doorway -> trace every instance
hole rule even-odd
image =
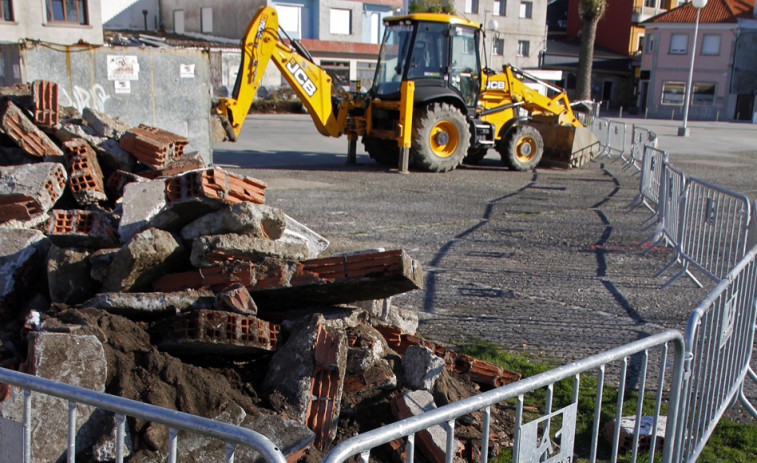
[[[737,98],[735,111],[734,118],[736,120],[744,120],[751,121],[753,116],[754,108],[754,103],[755,95],[746,94],[744,95],[738,95]]]

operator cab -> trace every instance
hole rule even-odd
[[[469,110],[476,107],[481,86],[481,71],[479,47],[480,25],[460,17],[444,14],[420,13],[406,16],[386,18],[385,23],[385,32],[371,92],[374,96],[387,100],[399,100],[401,82],[405,80],[415,80],[415,104],[436,99],[450,97],[458,100]]]

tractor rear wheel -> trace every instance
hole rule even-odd
[[[394,167],[398,167],[399,157],[399,150],[396,140],[377,138],[365,136],[362,140],[366,151],[374,160],[380,164]]]
[[[528,125],[519,125],[504,138],[500,142],[497,148],[505,165],[513,170],[523,171],[530,170],[536,167],[542,159],[544,148],[543,138],[537,129]]]
[[[414,119],[411,155],[414,165],[423,170],[434,172],[444,172],[452,170],[459,166],[467,154],[470,143],[469,125],[464,115],[458,108],[446,103],[432,103],[420,111]]]

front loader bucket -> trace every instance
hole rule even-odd
[[[568,168],[580,167],[592,159],[601,149],[599,142],[590,129],[583,127],[575,127],[571,125],[562,125],[546,122],[532,121],[531,124],[541,133],[544,143],[544,152],[541,163]]]

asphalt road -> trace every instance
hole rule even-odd
[[[378,247],[401,248],[420,261],[425,272],[425,289],[394,297],[394,304],[415,310],[422,316],[420,332],[430,338],[453,343],[483,338],[511,350],[524,351],[559,363],[582,358],[672,327],[683,331],[691,311],[714,285],[710,281],[700,290],[684,276],[662,291],[659,287],[674,271],[655,279],[654,274],[674,256],[670,249],[657,248],[643,255],[639,244],[650,232],[640,227],[651,213],[643,208],[627,210],[639,189],[639,175],[608,159],[597,160],[578,170],[538,169],[533,172],[511,172],[500,165],[498,154],[492,149],[479,167],[465,167],[443,174],[413,172],[404,175],[372,162],[359,145],[357,165],[346,165],[347,139],[328,139],[319,135],[306,115],[249,116],[239,142],[216,144],[214,161],[269,183],[266,200],[332,241],[327,252]],[[659,147],[668,150],[671,159],[683,172],[757,198],[757,125],[692,122],[690,138],[677,137],[678,121],[627,120],[630,129],[633,122],[657,132],[660,138]]]

